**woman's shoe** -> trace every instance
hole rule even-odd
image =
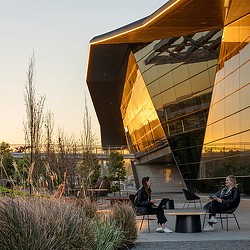
[[[212,226],[208,224],[203,230],[203,231],[207,232],[214,231],[214,227],[212,227]]]
[[[212,217],[207,221],[212,223],[215,224],[217,223],[217,220],[213,217]]]
[[[165,227],[164,229],[164,233],[172,233],[173,231]]]
[[[156,232],[161,233],[165,232],[163,231],[165,230],[161,227],[158,227],[156,230]]]

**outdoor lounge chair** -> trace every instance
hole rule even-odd
[[[189,208],[189,204],[192,203],[194,203],[194,207],[196,208],[196,204],[195,201],[198,200],[199,200],[201,208],[202,210],[201,200],[200,202],[200,197],[189,191],[185,189],[183,189],[183,192],[186,199],[186,202],[184,203],[183,210],[187,202],[188,204],[187,209]]]
[[[155,214],[147,213],[143,213],[139,212],[136,208],[135,201],[135,195],[131,194],[129,195],[129,199],[131,203],[131,205],[136,213],[137,216],[142,216],[141,223],[139,231],[141,231],[142,226],[144,221],[145,216],[147,216],[148,226],[148,231],[150,234],[150,224],[149,220],[154,220],[149,218],[151,217],[148,216],[152,215],[156,215]]]
[[[237,207],[236,207],[232,209],[227,211],[222,211],[219,213],[218,214],[217,219],[220,219],[221,223],[221,227],[224,228],[223,225],[223,219],[225,219],[227,224],[227,232],[228,230],[228,223],[229,225],[228,220],[230,218],[234,218],[235,220],[239,230],[240,230],[240,227],[238,221],[234,212],[236,211]],[[204,227],[206,216],[205,214],[203,222],[203,227]],[[233,216],[230,216],[231,215]]]

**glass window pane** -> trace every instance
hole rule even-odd
[[[244,131],[250,129],[250,108],[249,108],[242,110],[240,113],[240,131]]]
[[[153,96],[152,101],[156,110],[161,109],[163,106],[162,102],[161,95],[158,95],[154,97]]]
[[[155,81],[148,85],[147,86],[148,91],[151,97],[152,97],[160,93],[161,91],[160,89],[158,80]]]
[[[241,109],[243,109],[250,106],[250,85],[249,83],[246,87],[242,88],[239,92],[240,108]]]
[[[225,137],[225,131],[224,120],[221,120],[211,125],[212,127],[212,141],[215,141],[221,139]]]
[[[180,84],[179,84],[174,87],[176,92],[176,96],[177,100],[180,99],[186,98],[192,94],[191,86],[190,84],[190,80],[188,80],[184,82]]]
[[[225,99],[225,116],[227,116],[236,112],[239,110],[239,104],[240,100],[239,99],[239,91],[236,92],[226,98]]]
[[[190,77],[191,77],[207,69],[207,62],[205,61],[201,62],[187,64],[188,66]]]
[[[187,64],[184,64],[177,68],[172,71],[173,72],[173,76],[174,82],[175,85],[189,78],[190,77],[189,74],[188,68]]]
[[[193,93],[196,93],[201,91],[209,87],[210,87],[210,80],[208,71],[205,71],[195,76],[190,79],[191,81],[191,85]]]
[[[250,65],[250,61],[247,61],[249,62],[240,67],[239,72],[240,70],[240,87],[242,87],[249,83],[249,77],[250,71],[249,73]]]
[[[240,117],[239,113],[237,113],[233,115],[226,118],[225,121],[225,137],[238,133],[240,130]]]
[[[160,87],[161,91],[163,91],[172,87],[173,87],[174,83],[173,84],[173,79],[172,72],[169,73],[161,77],[159,80]]]

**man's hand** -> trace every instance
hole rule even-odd
[[[154,202],[155,204],[157,200],[154,199],[154,200],[149,201],[154,204]]]

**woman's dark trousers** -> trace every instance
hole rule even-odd
[[[227,204],[219,203],[218,201],[214,200],[211,201],[211,207],[210,205],[209,210],[210,215],[209,217],[217,215],[215,214],[218,213],[222,211],[225,211],[230,210],[234,207],[230,206],[226,205]]]
[[[167,222],[166,216],[165,216],[163,208],[154,207],[151,207],[147,208],[148,213],[153,214],[155,214],[156,215],[158,220],[158,224],[163,224]]]

